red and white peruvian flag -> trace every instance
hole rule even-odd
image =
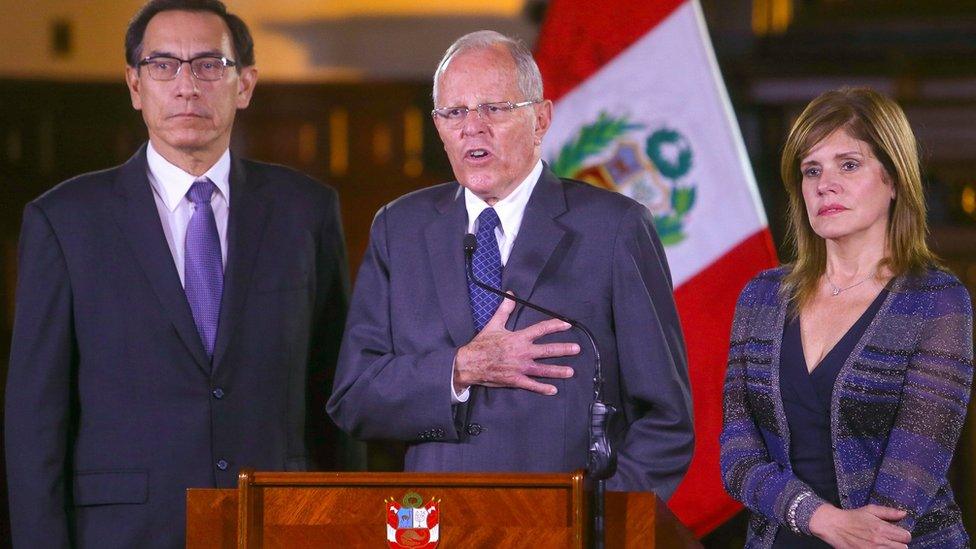
[[[722,389],[734,303],[745,283],[759,271],[777,263],[767,223],[742,139],[718,68],[697,0],[552,0],[539,40],[536,54],[549,98],[555,101],[554,123],[545,140],[543,155],[556,173],[619,191],[645,204],[652,212],[669,261],[688,350],[695,413],[696,449],[690,470],[668,506],[700,537],[734,515],[741,507],[724,492],[720,479],[718,438],[721,426]]]

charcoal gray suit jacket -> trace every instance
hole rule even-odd
[[[6,396],[5,438],[12,533],[15,547],[183,547],[186,487],[236,487],[238,469],[303,470],[316,466],[308,442],[325,431],[324,398],[315,406],[315,387],[326,382],[334,365],[347,303],[346,259],[335,191],[289,169],[232,157],[227,259],[221,312],[213,359],[208,359],[196,329],[151,193],[144,146],[124,166],[80,176],[52,189],[26,207],[21,234],[16,312]]]
[[[406,469],[414,471],[569,471],[586,466],[588,410],[593,394],[593,352],[576,330],[548,336],[539,341],[576,341],[584,351],[578,356],[547,361],[572,366],[576,375],[566,380],[545,380],[558,388],[556,396],[544,396],[520,389],[475,387],[467,404],[451,405],[451,369],[457,349],[475,337],[467,289],[462,242],[468,220],[461,186],[456,181],[408,194],[381,209],[373,222],[370,243],[356,282],[329,411],[339,426],[361,439],[393,439],[407,442]],[[546,167],[529,200],[518,236],[503,272],[503,289],[586,324],[595,335],[603,361],[607,400],[622,410],[611,435],[619,454],[619,469],[607,484],[610,489],[652,491],[667,499],[689,467],[694,441],[686,356],[664,253],[647,209],[627,197],[571,180],[559,180]],[[546,319],[541,313],[519,306],[509,319],[509,329],[523,328]]]

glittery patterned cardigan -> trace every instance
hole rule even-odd
[[[921,276],[902,276],[893,280],[882,306],[838,374],[831,399],[831,437],[841,507],[851,509],[873,503],[909,511],[899,525],[912,532],[912,547],[967,547],[969,542],[946,474],[964,422],[973,376],[972,304],[967,290],[951,273],[930,268]],[[779,527],[788,527],[791,512],[800,531],[809,535],[810,517],[823,500],[793,474],[789,459],[790,436],[780,392],[779,359],[787,304],[778,294],[785,267],[762,272],[746,286],[739,298],[733,323],[724,395],[724,411],[720,460],[725,490],[752,510],[746,547],[771,547]]]

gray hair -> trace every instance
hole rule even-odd
[[[437,106],[437,85],[440,78],[447,68],[450,62],[456,55],[470,51],[488,49],[501,45],[509,51],[516,65],[517,85],[520,92],[524,97],[516,99],[535,101],[543,99],[543,85],[540,71],[531,53],[522,41],[491,30],[482,30],[467,34],[457,39],[447,50],[438,65],[433,78],[432,100]]]

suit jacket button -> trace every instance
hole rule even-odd
[[[468,435],[474,436],[478,436],[485,430],[480,424],[476,423],[472,423],[467,426],[466,431]]]
[[[222,459],[218,460],[216,464],[219,469],[223,471],[227,469],[229,464],[226,460]]]
[[[225,393],[224,392],[222,388],[218,387],[214,389],[213,388],[212,395],[217,399],[222,399]]]

